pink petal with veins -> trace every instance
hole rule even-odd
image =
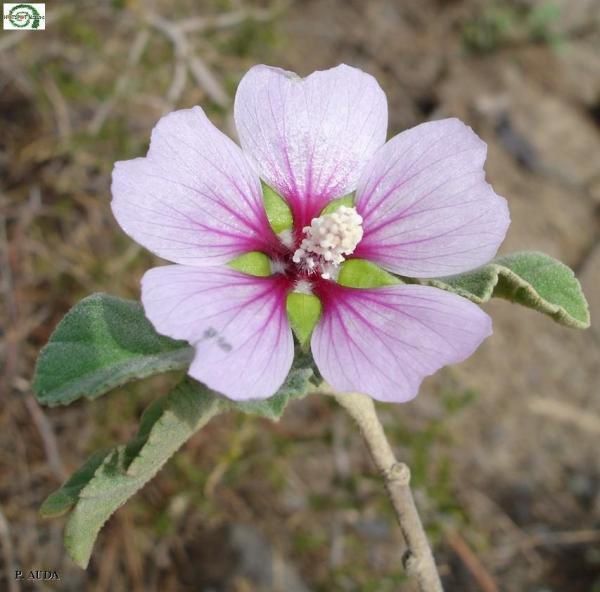
[[[486,156],[486,145],[472,130],[457,119],[448,119],[423,124],[397,135],[381,148],[364,170],[357,189],[356,206],[363,219],[364,236],[354,255],[380,264],[390,271],[409,277],[430,277],[452,275],[478,267],[493,258],[505,236],[510,221],[506,200],[496,195],[486,180],[483,166]]]
[[[293,340],[285,309],[287,283],[276,277],[256,277],[243,274],[225,267],[203,268],[175,265],[150,269],[142,279],[142,301],[146,315],[159,333],[191,343],[195,349],[195,356],[188,373],[209,387],[235,400],[263,399],[274,395],[284,381],[290,369],[294,353]]]
[[[338,392],[360,392],[384,402],[405,402],[416,396],[421,381],[445,365],[461,362],[472,354],[485,338],[491,334],[491,319],[476,305],[457,295],[431,287],[416,285],[401,285],[370,289],[354,289],[331,284],[324,295],[322,317],[313,334],[311,345],[315,361],[325,380]]]
[[[245,252],[255,250],[267,250],[278,241],[269,226],[263,204],[260,182],[238,146],[212,125],[199,106],[192,109],[176,111],[162,118],[153,130],[151,144],[147,157],[116,163],[113,173],[112,191],[113,195],[112,208],[118,223],[133,239],[157,255],[173,262],[204,266],[224,263]]]
[[[254,164],[261,177],[287,200],[293,211],[297,225],[304,226],[332,199],[340,197],[354,190],[362,168],[374,153],[385,141],[387,126],[387,101],[384,93],[373,77],[353,67],[342,65],[325,71],[318,71],[303,79],[291,72],[266,66],[255,66],[244,76],[237,90],[234,111],[236,124],[242,147]]]

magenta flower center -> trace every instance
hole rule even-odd
[[[353,253],[363,236],[362,218],[353,207],[342,206],[334,211],[312,219],[310,226],[305,226],[298,240],[290,230],[278,234],[285,251],[273,257],[272,266],[274,272],[283,274],[292,282],[294,290],[311,294],[315,285],[323,280],[336,280],[339,273],[340,265]]]

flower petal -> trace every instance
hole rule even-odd
[[[153,130],[150,148],[146,157],[116,163],[113,173],[112,191],[113,195],[112,210],[121,227],[135,240],[156,254],[171,261],[193,265],[216,265],[227,261],[244,252],[265,249],[265,244],[276,240],[269,226],[263,206],[260,182],[238,146],[212,125],[199,106],[192,109],[176,111],[162,118]]]
[[[404,284],[374,289],[355,289],[332,285],[323,299],[323,315],[313,334],[311,346],[315,361],[323,377],[332,387],[341,392],[361,392],[381,401],[392,402],[405,402],[416,396],[422,379],[446,365],[459,362],[470,356],[485,338],[491,334],[491,318],[474,304],[454,294],[426,286]]]
[[[315,72],[303,80],[291,72],[266,66],[254,66],[241,81],[236,94],[234,111],[236,124],[242,147],[254,163],[261,177],[288,200],[300,228],[307,223],[332,199],[340,197],[354,190],[362,167],[385,141],[387,126],[387,103],[385,95],[374,78],[358,69],[344,65],[328,70]]]
[[[188,373],[209,387],[235,400],[259,399],[271,397],[282,384],[291,367],[294,351],[292,335],[285,312],[286,286],[276,277],[257,277],[246,275],[224,267],[201,268],[178,265],[151,268],[142,279],[142,301],[146,315],[160,334],[190,342],[195,348],[196,353]]]
[[[483,166],[486,156],[486,145],[472,130],[457,119],[447,119],[420,125],[396,136],[380,149],[363,172],[357,191],[356,208],[363,217],[364,237],[355,252],[355,256],[372,260],[393,272],[410,277],[430,277],[452,275],[472,269],[492,259],[505,236],[510,221],[506,200],[496,195],[486,180]]]

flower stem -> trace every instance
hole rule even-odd
[[[430,546],[418,513],[410,487],[410,470],[406,464],[398,462],[385,435],[383,428],[377,416],[372,399],[364,395],[356,393],[331,393],[339,404],[345,409],[358,425],[374,462],[383,477],[385,486],[395,512],[408,549],[403,558],[403,564],[408,574],[415,577],[421,592],[442,592],[443,589]]]

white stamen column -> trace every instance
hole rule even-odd
[[[303,228],[305,236],[300,246],[293,255],[293,262],[300,266],[310,273],[318,273],[325,279],[336,279],[339,267],[347,255],[352,254],[363,236],[362,218],[353,207],[342,206],[333,212],[312,219],[311,225]]]

